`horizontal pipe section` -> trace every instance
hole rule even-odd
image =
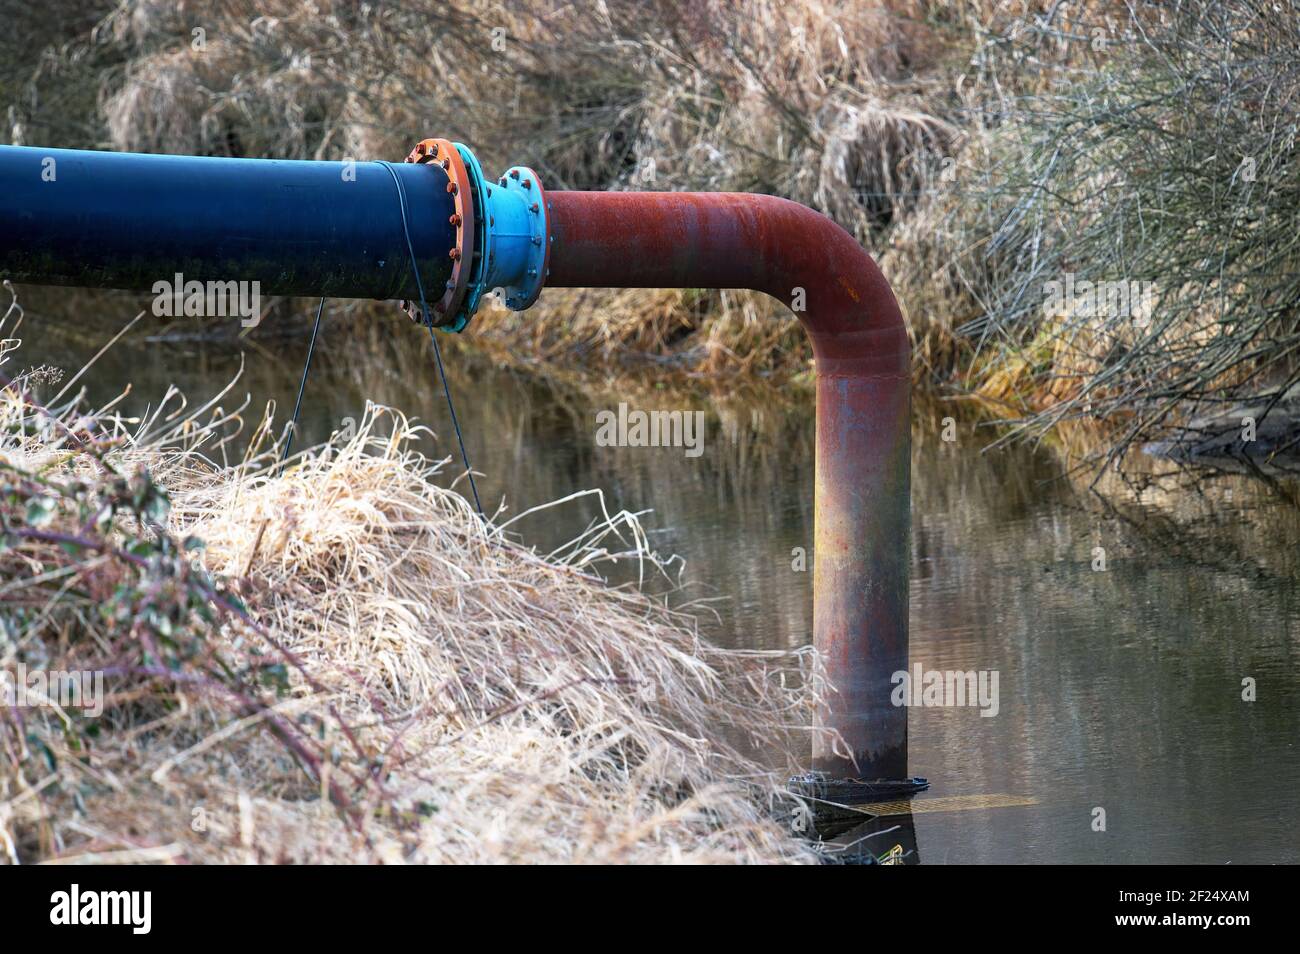
[[[0,148],[0,276],[14,281],[147,291],[181,273],[186,281],[259,281],[261,294],[381,299],[418,298],[394,178],[381,164],[148,155],[4,146]],[[429,301],[437,301],[450,274],[448,253],[455,242],[446,174],[439,166],[392,165],[406,190],[411,238]]]
[[[900,779],[907,775],[907,713],[891,703],[892,673],[907,670],[910,495],[910,357],[908,337],[896,300],[874,261],[849,234],[823,215],[781,198],[740,194],[549,192],[552,242],[547,286],[749,288],[767,293],[792,308],[810,336],[817,366],[816,500],[814,583],[814,638],[833,688],[823,715],[824,724],[838,731],[850,753],[839,752],[820,736],[814,744],[813,767],[837,778]]]

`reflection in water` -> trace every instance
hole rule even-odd
[[[913,816],[909,813],[887,817],[879,817],[854,825],[846,830],[826,837],[824,841],[827,856],[834,861],[851,864],[917,865],[921,862]]]
[[[928,670],[998,670],[999,714],[986,719],[977,707],[911,710],[911,774],[929,777],[932,797],[993,794],[1032,797],[1033,805],[917,813],[907,826],[909,861],[923,851],[926,862],[1300,862],[1300,842],[1288,834],[1300,807],[1300,697],[1296,675],[1300,613],[1295,595],[1300,514],[1282,495],[1235,476],[1172,495],[1153,484],[1134,496],[1108,477],[1099,488],[1109,499],[1070,484],[1051,456],[1020,449],[981,454],[987,438],[966,426],[950,444],[938,437],[937,419],[952,411],[918,407],[913,469],[912,660]],[[691,400],[655,390],[590,397],[563,384],[468,365],[465,353],[451,354],[452,384],[486,508],[503,503],[512,514],[586,488],[602,488],[611,508],[642,510],[655,548],[686,559],[678,599],[702,600],[706,630],[725,645],[790,648],[808,643],[811,632],[811,573],[798,571],[796,548],[812,548],[812,410],[808,400],[785,395]],[[304,406],[301,448],[360,418],[367,399],[399,407],[448,437],[446,410],[421,333],[400,317],[389,322],[327,326]],[[130,380],[136,409],[174,381],[196,400],[212,393],[239,368],[231,346],[163,345],[131,340],[104,356],[89,380],[95,399],[106,400]],[[689,459],[681,449],[596,447],[594,413],[621,401],[646,409],[704,409],[708,425],[703,456]],[[281,420],[291,406],[306,337],[247,346],[247,370],[236,391],[253,395],[252,421],[268,399],[277,400]],[[60,341],[50,320],[30,313],[18,362],[78,366],[101,344]],[[527,518],[516,525],[527,542],[546,547],[574,537],[597,512],[590,498]],[[894,835],[873,836],[866,844],[878,855],[892,847]],[[441,439],[429,452],[452,457],[454,441]],[[1257,702],[1242,701],[1246,679],[1254,680]]]

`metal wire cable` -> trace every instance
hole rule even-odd
[[[318,306],[307,352],[294,409],[279,467],[282,469],[288,457],[297,425],[308,375],[312,360],[319,330],[326,297],[322,296]]]
[[[484,514],[458,420],[442,360],[440,349],[430,316],[419,268],[409,230],[407,201],[404,187],[391,162],[379,160],[380,164],[390,173],[397,188],[404,233],[420,298],[421,310],[433,347],[437,366],[452,421],[478,513],[482,518]]]
[[[379,159],[378,163],[388,171],[397,188],[403,230],[419,295],[424,322],[429,331],[439,375],[477,511],[481,518],[484,514],[458,420],[443,363],[440,349],[430,316],[422,280],[409,229],[407,198],[403,184],[389,162]],[[312,361],[326,298],[322,296],[317,310],[290,426],[280,464],[281,469],[289,455],[301,408],[307,380]]]

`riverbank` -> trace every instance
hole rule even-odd
[[[435,480],[439,466],[410,449],[418,431],[396,412],[371,404],[354,434],[297,456],[277,473],[270,430],[260,423],[248,453],[228,466],[217,462],[237,419],[217,401],[181,414],[176,394],[140,421],[60,403],[60,384],[29,373],[0,390],[0,481],[3,485],[3,659],[6,670],[101,673],[103,694],[93,699],[28,698],[31,708],[2,710],[5,769],[0,775],[0,848],[10,861],[510,862],[807,862],[816,855],[780,823],[782,784],[806,745],[811,703],[807,652],[720,651],[698,636],[693,621],[632,590],[609,587],[594,572],[614,555],[655,573],[654,558],[634,517],[616,512],[551,558],[523,549]]]

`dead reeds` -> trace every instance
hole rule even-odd
[[[804,747],[818,683],[810,654],[722,651],[699,639],[692,620],[631,589],[609,587],[595,573],[606,559],[656,564],[633,515],[609,512],[578,539],[548,555],[528,550],[432,479],[440,467],[409,448],[419,427],[394,411],[371,404],[356,434],[298,456],[278,474],[268,417],[259,422],[247,459],[231,467],[212,463],[212,452],[240,420],[217,401],[183,412],[167,401],[145,420],[85,411],[74,394],[43,406],[20,374],[0,386],[0,659],[4,666],[105,672],[102,715],[42,706],[0,710],[0,846],[9,861],[749,862],[814,860],[815,855],[780,824],[781,784]]]

